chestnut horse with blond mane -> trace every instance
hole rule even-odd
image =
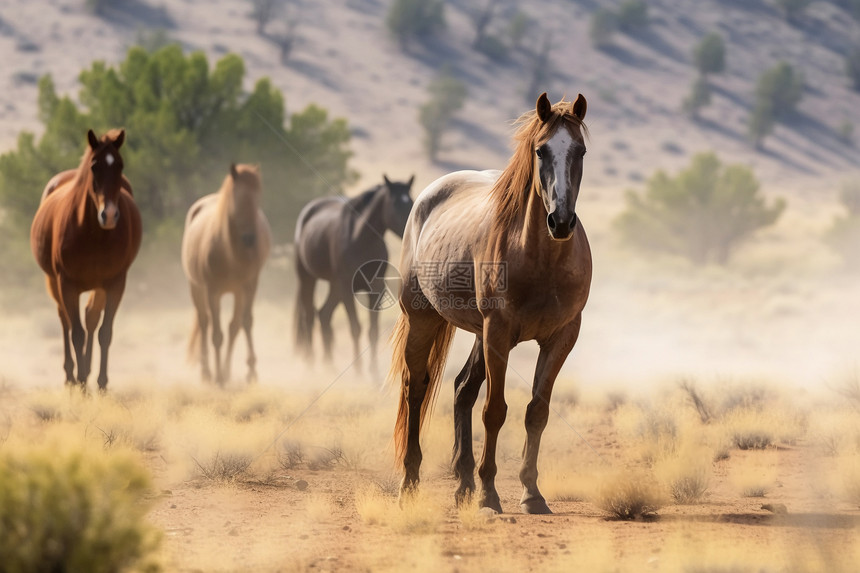
[[[100,139],[90,129],[87,135],[89,144],[78,168],[62,172],[51,179],[45,188],[31,228],[31,248],[39,265],[46,274],[48,291],[57,304],[63,332],[66,384],[75,384],[74,368],[77,363],[77,383],[85,390],[90,369],[96,328],[104,315],[98,334],[101,349],[98,388],[104,392],[108,381],[107,373],[108,351],[112,338],[114,319],[125,289],[126,275],[140,247],[142,232],[141,218],[133,199],[131,186],[122,173],[123,161],[119,153],[125,137],[124,130],[111,130]],[[81,322],[79,304],[80,294],[92,290],[85,312],[86,331]],[[76,354],[73,361],[71,346]]]
[[[402,386],[394,436],[397,455],[405,468],[401,497],[417,488],[422,457],[419,432],[429,413],[456,327],[477,335],[469,360],[455,379],[455,438],[453,467],[459,483],[455,498],[459,505],[475,491],[471,414],[484,378],[489,382],[483,415],[486,437],[478,471],[482,484],[480,506],[502,511],[495,485],[497,436],[506,416],[505,380],[509,351],[521,341],[536,340],[540,348],[530,402],[525,413],[526,438],[520,477],[524,489],[520,509],[526,513],[551,513],[537,486],[537,459],[541,436],[548,420],[551,393],[557,374],[577,339],[591,281],[592,261],[588,239],[575,211],[583,170],[586,99],[580,94],[575,101],[551,105],[544,92],[537,101],[535,110],[520,117],[514,154],[504,171],[460,171],[446,175],[429,185],[417,199],[404,232],[400,269],[404,281],[399,300],[402,311],[392,335],[394,350],[389,380]]]
[[[198,349],[203,380],[211,379],[208,356],[207,331],[211,321],[213,343],[215,354],[215,380],[220,386],[229,380],[231,360],[234,343],[240,329],[244,330],[248,348],[248,382],[256,380],[256,358],[251,330],[253,322],[252,308],[256,293],[260,271],[268,256],[271,244],[271,235],[268,222],[260,207],[262,188],[259,170],[257,166],[233,164],[219,191],[200,198],[190,208],[186,218],[182,244],[182,263],[190,288],[197,315],[189,348],[190,355]],[[220,299],[226,293],[232,293],[234,297],[233,317],[229,325],[226,357],[222,365],[220,351],[223,339],[220,321]]]

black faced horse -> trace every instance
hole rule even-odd
[[[385,231],[389,229],[401,237],[413,203],[409,193],[415,176],[407,182],[393,182],[383,175],[384,182],[353,198],[331,197],[316,199],[305,206],[298,217],[295,236],[295,262],[299,284],[297,294],[295,316],[295,338],[297,350],[310,360],[313,354],[312,346],[315,317],[314,290],[317,280],[329,281],[329,294],[319,313],[325,361],[331,362],[333,339],[331,321],[334,310],[342,302],[348,315],[353,340],[356,365],[360,367],[361,351],[359,347],[360,327],[356,310],[354,294],[357,290],[372,291],[385,288],[379,281],[386,265],[381,263],[367,265],[375,261],[388,261],[388,253],[384,240]],[[370,304],[369,338],[372,370],[376,369],[379,299]],[[384,292],[370,292],[378,297]]]

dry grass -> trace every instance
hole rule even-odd
[[[597,492],[596,497],[592,502],[613,517],[624,520],[629,520],[646,518],[654,515],[663,504],[663,498],[652,477],[634,472],[623,472],[604,480]]]
[[[707,448],[687,448],[676,456],[662,460],[655,466],[655,472],[660,482],[663,484],[676,504],[693,504],[703,500],[709,489],[711,478],[711,461],[713,454]]]

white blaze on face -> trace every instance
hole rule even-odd
[[[109,153],[105,155],[105,160],[108,166],[112,166],[115,161],[115,160],[114,156],[110,153]]]
[[[568,156],[570,149],[574,143],[572,138],[567,129],[562,127],[558,129],[547,143],[551,155],[555,186],[554,190],[545,190],[549,194],[550,212],[558,211],[563,214],[572,207],[572,199],[569,195]]]

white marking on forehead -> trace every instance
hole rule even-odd
[[[113,164],[115,160],[114,156],[110,153],[107,153],[105,157],[106,162],[109,166],[113,165]]]
[[[567,130],[562,128],[557,130],[547,144],[551,152],[554,167],[557,169],[564,166],[567,158],[568,151],[574,143],[573,139]]]
[[[401,201],[404,202],[408,202],[409,200],[409,196],[407,195],[402,195],[401,197]]]

